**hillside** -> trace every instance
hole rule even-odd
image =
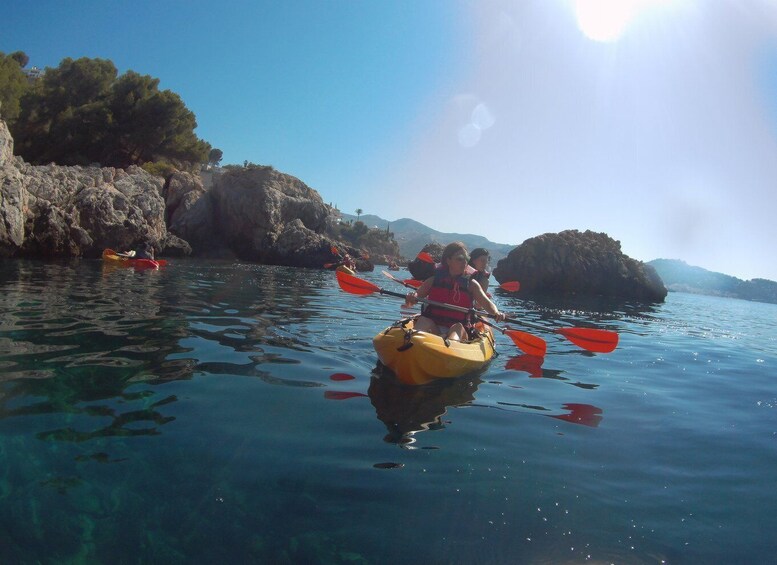
[[[362,215],[358,218],[369,227],[384,229],[388,226],[389,230],[394,233],[394,237],[399,245],[402,256],[408,259],[413,259],[426,244],[434,242],[445,245],[453,241],[462,241],[470,251],[475,248],[480,247],[488,249],[491,255],[491,262],[494,266],[498,260],[504,258],[517,245],[494,243],[484,237],[473,234],[446,233],[440,232],[409,218],[404,218],[390,222],[375,215]],[[342,221],[349,221],[358,219],[355,215],[342,213]]]
[[[722,296],[771,303],[777,303],[777,282],[770,281],[765,279],[755,279],[748,281],[720,273],[709,271],[700,267],[691,266],[681,260],[657,259],[647,263],[655,268],[668,290],[673,291]]]

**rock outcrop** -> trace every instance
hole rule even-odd
[[[426,261],[421,260],[417,255],[413,260],[408,263],[408,269],[414,279],[421,280],[425,280],[434,275],[435,265]],[[435,263],[440,263],[445,246],[437,242],[427,244],[419,251],[419,255],[422,253],[426,253],[431,256]]]
[[[558,294],[597,295],[647,301],[663,301],[668,293],[661,279],[652,267],[623,254],[619,242],[602,233],[587,231],[568,230],[557,233],[548,233],[527,240],[498,262],[492,274],[500,283],[516,280],[520,282],[519,295],[546,294]]]
[[[13,140],[5,123],[0,121],[0,256],[76,257],[98,257],[104,248],[129,249],[141,241],[149,241],[163,255],[199,255],[231,257],[263,263],[321,268],[323,264],[338,259],[331,251],[336,217],[334,210],[323,202],[319,194],[299,180],[268,167],[250,167],[214,176],[212,188],[205,190],[199,175],[176,171],[167,181],[134,166],[126,170],[97,167],[31,166],[13,155]],[[348,250],[357,257],[359,250]]]
[[[150,241],[157,249],[172,248],[188,249],[187,243],[168,235],[164,220],[165,203],[162,197],[163,180],[148,173],[138,167],[123,169],[93,167],[31,166],[13,155],[13,141],[5,123],[0,119],[0,181],[2,189],[0,203],[0,257],[22,256],[53,257],[98,256],[105,247],[126,249],[143,240]]]
[[[333,208],[325,204],[318,193],[296,178],[279,172],[269,167],[249,167],[213,176],[211,189],[205,190],[199,176],[182,173],[173,173],[163,190],[167,201],[167,219],[170,232],[191,243],[196,255],[219,256],[233,256],[247,261],[318,268],[336,258],[330,251],[336,218]]]

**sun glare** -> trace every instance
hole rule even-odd
[[[602,42],[614,42],[620,39],[634,20],[647,8],[656,4],[663,3],[667,0],[573,0],[575,12],[579,29],[587,37],[592,40]]]

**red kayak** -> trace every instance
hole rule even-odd
[[[157,268],[166,265],[167,261],[162,259],[158,260],[144,259],[138,259],[122,255],[111,249],[105,249],[102,254],[102,260],[114,265],[139,268]]]

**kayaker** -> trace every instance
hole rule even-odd
[[[469,266],[473,268],[475,272],[471,274],[472,279],[479,283],[484,292],[488,291],[490,273],[487,269],[490,259],[490,255],[487,249],[481,248],[475,248],[470,255]]]
[[[406,299],[406,305],[413,305],[421,298],[427,298],[432,301],[439,302],[470,309],[477,305],[491,314],[498,322],[504,320],[505,316],[499,311],[497,307],[486,295],[479,283],[466,273],[469,257],[465,245],[459,241],[448,245],[443,252],[440,264],[433,275],[424,281],[417,291],[408,292]],[[444,336],[450,340],[462,341],[467,339],[468,313],[453,310],[427,304],[421,315],[416,320],[414,326],[416,330],[428,332]]]
[[[154,249],[152,245],[148,242],[144,242],[139,245],[135,252],[134,259],[145,259],[154,260]]]
[[[137,246],[136,249],[124,252],[117,252],[116,255],[127,258],[136,259],[147,259],[154,260],[154,248],[149,242],[143,242]]]

